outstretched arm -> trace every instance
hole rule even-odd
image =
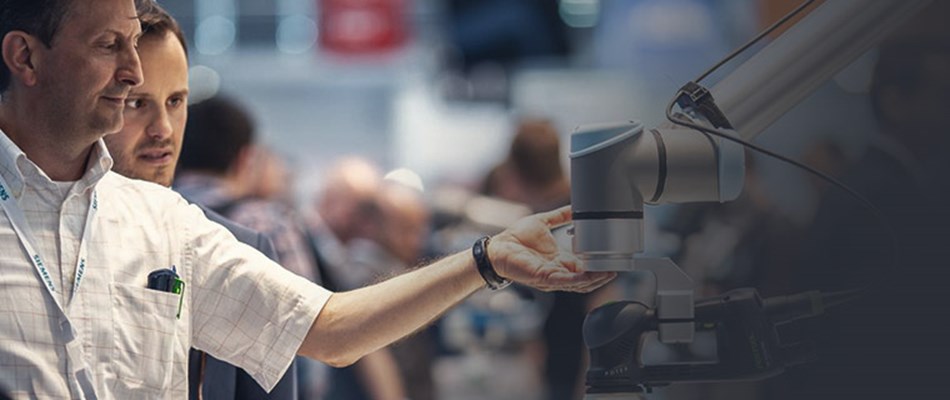
[[[470,251],[464,251],[422,268],[374,285],[352,291],[333,294],[315,321],[299,350],[299,354],[314,358],[335,366],[350,365],[364,355],[383,347],[419,329],[468,296],[486,285],[478,272]],[[614,277],[613,273],[585,272],[573,254],[558,247],[550,230],[570,221],[571,210],[568,206],[558,210],[527,217],[491,239],[488,248],[489,258],[499,276],[547,291],[558,290],[588,292],[601,286]]]

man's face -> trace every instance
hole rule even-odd
[[[187,115],[188,78],[186,57],[182,46],[174,34],[168,33],[161,37],[147,36],[140,41],[139,48],[145,80],[142,85],[132,90],[127,101],[124,114],[125,124],[118,133],[107,135],[104,139],[114,160],[114,171],[129,177],[151,181],[166,186],[171,186],[175,168],[180,152]]]
[[[429,216],[424,206],[420,205],[405,209],[398,215],[389,215],[385,222],[384,233],[390,252],[409,266],[414,265],[423,254],[428,228]]]
[[[122,125],[122,113],[129,90],[142,82],[142,72],[135,46],[141,31],[132,0],[111,0],[79,1],[73,0],[49,48],[37,40],[34,46],[35,55],[37,96],[46,108],[44,118],[48,118],[59,128],[67,131],[90,132],[94,136],[117,131]]]
[[[379,195],[380,208],[382,212],[381,235],[380,240],[384,247],[400,260],[410,266],[415,264],[422,255],[429,226],[429,213],[426,205],[415,190],[396,185],[383,187]],[[372,221],[376,224],[380,224],[380,221]]]

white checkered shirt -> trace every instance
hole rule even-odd
[[[331,293],[280,267],[250,247],[238,242],[226,229],[206,219],[202,212],[165,187],[123,177],[110,171],[112,160],[101,140],[95,146],[84,176],[74,186],[53,183],[5,134],[0,133],[0,172],[23,210],[54,283],[61,301],[76,332],[99,399],[186,399],[188,350],[192,346],[247,370],[264,388],[271,389],[283,374]],[[23,248],[7,214],[0,211],[0,386],[17,398],[78,398],[82,396],[67,365],[66,344],[70,337],[58,325],[61,314]],[[98,210],[94,216],[83,283],[74,297],[71,293],[79,242],[93,190],[97,192]],[[174,266],[185,284],[179,320],[179,295],[145,288],[150,271]]]

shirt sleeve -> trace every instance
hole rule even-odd
[[[268,392],[277,383],[291,363],[314,321],[330,296],[331,292],[285,269],[253,248],[237,241],[225,228],[205,218],[204,214],[195,206],[183,207],[184,227],[189,233],[185,251],[186,263],[191,265],[191,290],[192,346],[246,370]]]

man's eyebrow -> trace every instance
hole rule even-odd
[[[126,98],[133,99],[145,99],[150,100],[154,97],[151,93],[145,92],[137,92],[133,89]]]
[[[139,39],[143,34],[139,20],[137,17],[132,19],[136,22],[132,27],[130,33],[128,30],[124,31],[117,28],[113,27],[106,28],[106,31],[113,33],[122,37],[126,37],[135,40]]]
[[[120,30],[113,28],[106,28],[102,33],[109,34],[113,34],[119,37],[124,37],[122,38],[130,37],[130,33],[120,31]],[[142,32],[140,30],[131,35],[132,40],[136,40],[142,36]]]

